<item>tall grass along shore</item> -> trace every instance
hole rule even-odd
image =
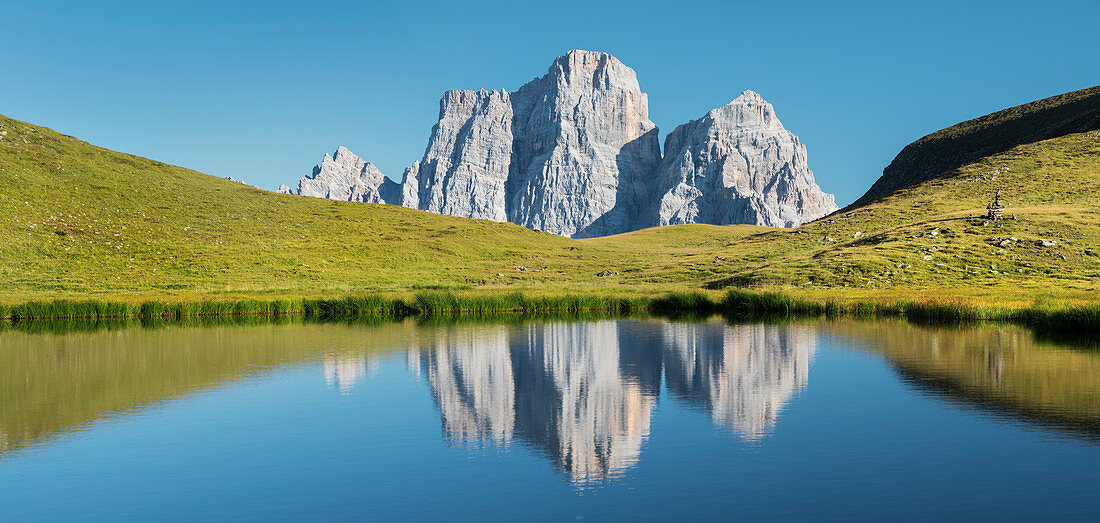
[[[720,314],[736,318],[773,317],[855,317],[876,318],[899,317],[918,322],[1010,322],[1044,330],[1100,331],[1100,304],[1063,305],[1040,302],[1026,306],[995,305],[959,300],[903,300],[879,299],[847,300],[798,297],[789,293],[734,289],[721,294],[701,292],[674,292],[650,297],[578,294],[532,296],[520,292],[498,295],[433,291],[419,293],[409,297],[389,297],[382,295],[348,296],[334,299],[208,300],[197,302],[118,302],[91,300],[32,301],[12,306],[0,304],[0,318],[15,322],[82,319],[98,320],[136,318],[165,320],[206,317],[300,315],[313,318],[442,316],[451,315],[476,316],[503,313],[563,313],[600,312],[623,314],[642,312],[666,315],[691,314]]]

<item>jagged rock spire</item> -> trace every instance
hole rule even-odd
[[[364,160],[341,145],[333,155],[325,155],[319,165],[315,166],[311,175],[302,178],[299,183],[297,194],[338,200],[374,203],[401,204],[401,192],[399,184],[385,177],[381,171],[373,164]]]

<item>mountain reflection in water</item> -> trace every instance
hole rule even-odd
[[[649,430],[664,374],[666,388],[677,397],[710,412],[716,424],[729,428],[747,440],[759,439],[772,429],[783,406],[805,385],[816,339],[812,327],[792,325],[727,325],[721,322],[687,323],[606,321],[594,323],[558,323],[515,326],[484,326],[474,330],[455,328],[409,352],[410,368],[425,375],[440,411],[445,438],[455,443],[498,444],[517,438],[545,452],[576,483],[599,481],[620,473],[637,462]]]
[[[578,485],[599,482],[623,473],[638,462],[657,417],[659,399],[706,413],[718,428],[736,435],[745,443],[760,445],[775,430],[781,413],[807,385],[812,360],[832,351],[861,349],[884,358],[906,382],[939,401],[959,404],[1060,435],[1100,439],[1100,352],[1044,342],[1025,329],[1009,326],[954,328],[919,326],[903,322],[829,321],[732,325],[720,321],[678,322],[664,320],[526,321],[509,323],[421,323],[410,321],[363,325],[354,323],[135,328],[99,331],[29,332],[12,329],[0,331],[0,458],[16,457],[20,450],[77,431],[95,428],[97,421],[122,418],[228,384],[307,365],[316,366],[323,386],[349,397],[357,385],[406,361],[410,371],[424,382],[438,411],[444,440],[453,445],[502,447],[517,444],[536,449]],[[411,397],[425,398],[416,383]],[[436,417],[427,401],[423,415]]]

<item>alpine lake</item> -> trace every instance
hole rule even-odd
[[[224,320],[156,325],[64,322],[0,326],[0,520],[518,520],[1043,519],[1096,521],[1100,504],[1100,347],[1087,338],[1053,337],[1010,325],[920,325],[894,320],[834,320],[732,321],[724,318],[500,317],[462,320],[436,318],[310,322],[295,318]]]

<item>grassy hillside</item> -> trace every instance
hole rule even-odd
[[[343,292],[397,292],[426,288],[619,289],[624,278],[595,276],[608,269],[650,286],[676,286],[684,282],[683,273],[640,274],[657,259],[670,260],[756,232],[760,228],[695,226],[639,233],[632,242],[582,242],[506,224],[442,216],[393,206],[344,202],[277,194],[140,157],[109,151],[35,125],[0,117],[0,131],[8,131],[0,142],[0,211],[0,299],[113,296],[322,295]],[[644,257],[634,250],[645,244]]]
[[[792,230],[744,226],[689,225],[650,229],[606,238],[573,240],[506,224],[444,216],[392,206],[333,201],[273,193],[147,159],[106,150],[35,125],[0,117],[0,177],[5,187],[0,200],[0,303],[59,298],[188,300],[227,297],[315,297],[375,293],[407,296],[424,289],[448,289],[463,292],[587,293],[645,295],[677,290],[747,288],[795,290],[808,298],[935,299],[961,298],[1029,306],[1037,300],[1091,302],[1100,284],[1100,132],[1077,133],[1018,146],[982,158],[868,204]],[[1009,204],[1006,221],[987,225],[982,217],[997,188]],[[602,270],[619,274],[597,277]]]
[[[1042,99],[963,122],[928,135],[906,146],[884,170],[883,174],[867,192],[848,208],[855,208],[909,186],[936,178],[983,157],[1001,153],[1016,146],[1077,133],[1100,129],[1100,85]]]
[[[944,290],[939,295],[981,295],[1026,300],[1044,296],[1089,299],[1100,283],[1100,132],[1092,131],[1020,146],[961,167],[942,177],[903,190],[859,209],[843,212],[793,230],[775,231],[754,235],[728,248],[729,252],[752,253],[726,275],[709,281],[711,288],[733,285],[843,288],[850,293],[902,295]],[[985,207],[999,188],[1008,204],[1004,222],[987,223]],[[1055,241],[1056,246],[1042,246],[1040,240]]]

